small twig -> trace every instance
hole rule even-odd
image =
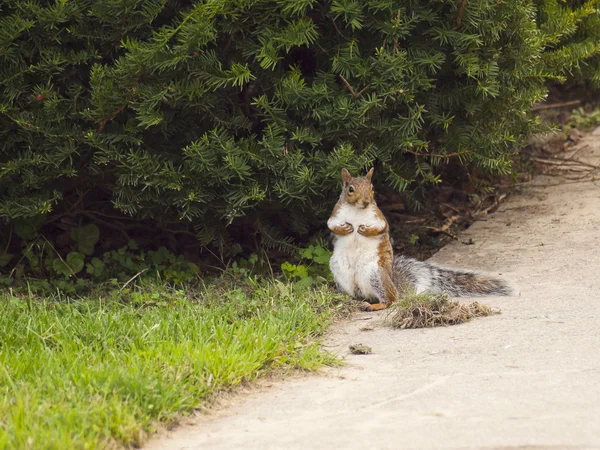
[[[435,232],[445,234],[455,240],[458,238],[453,234],[448,231],[451,226],[459,219],[463,217],[462,215],[457,214],[453,216],[452,216],[445,222],[443,226],[439,227],[425,227],[423,228],[429,229]]]
[[[22,256],[21,257],[13,267],[13,268],[10,273],[9,272],[8,278],[12,278],[14,273],[19,265],[31,250],[33,246],[37,241],[38,240],[33,240],[30,244],[28,248],[25,252],[22,252]]]
[[[583,145],[585,146],[580,146],[572,155],[567,158],[566,158],[564,162],[570,161],[574,159],[574,158],[580,151],[589,147],[588,145]]]
[[[132,277],[120,288],[119,292],[122,292],[125,288],[127,286],[134,280],[139,276],[148,270],[148,268],[145,268]]]
[[[448,236],[449,237],[454,240],[458,240],[458,237],[452,233],[448,231],[440,229],[438,232],[442,234],[444,234]]]
[[[571,106],[575,106],[581,104],[581,100],[575,100],[571,101],[552,104],[540,105],[533,107],[533,111],[537,111],[549,109],[559,108]]]
[[[474,214],[475,217],[482,215],[486,215],[493,209],[498,206],[499,206],[500,202],[505,199],[508,195],[509,194],[500,194],[496,199],[490,206],[484,209],[479,211]]]
[[[116,40],[119,44],[122,40],[122,38],[124,34],[126,22],[127,20],[127,14],[123,14],[123,16],[121,20],[121,24],[120,28],[119,35],[118,39]]]
[[[8,253],[8,249],[9,249],[12,237],[12,226],[9,226],[9,235],[7,241],[6,248],[5,246],[4,254]]]
[[[451,157],[464,155],[467,154],[472,153],[472,149],[465,150],[463,151],[446,154],[430,153],[421,153],[406,149],[404,149],[404,152],[418,156],[438,157],[443,158],[447,158]]]
[[[227,53],[230,48],[233,41],[233,34],[234,33],[230,34],[228,40],[223,48],[223,53]]]
[[[357,93],[355,91],[353,88],[345,78],[340,74],[339,76],[342,81],[353,96],[355,98],[359,98],[362,94],[370,85],[366,86]]]
[[[162,231],[173,234],[179,234],[188,236],[192,237],[197,240],[199,236],[193,233],[188,230],[173,230],[164,228],[160,228],[161,230]]]
[[[423,227],[429,229],[435,232],[444,234],[450,237],[455,240],[458,240],[457,236],[450,232],[449,230],[453,224],[454,224],[460,219],[464,219],[463,215],[459,213],[452,216],[440,227]],[[508,194],[500,194],[496,199],[491,205],[484,209],[476,212],[471,216],[476,217],[486,215],[493,209],[498,206],[501,201],[506,198]]]
[[[404,203],[398,202],[393,202],[395,203],[390,203],[381,207],[381,209],[387,210],[388,211],[405,212],[406,210]]]
[[[99,133],[103,132],[105,127],[106,123],[112,120],[121,112],[128,106],[129,99],[132,97],[135,92],[136,88],[140,81],[144,71],[142,67],[138,73],[131,88],[130,87],[130,92],[126,103],[122,105],[109,115],[105,117],[98,122],[98,131]]]
[[[203,246],[202,248],[206,250],[213,256],[222,264],[225,269],[220,269],[219,267],[219,270],[226,270],[229,266],[229,264],[225,263],[223,259],[217,255],[207,246]]]
[[[457,29],[460,28],[462,21],[462,19],[467,1],[468,0],[462,0],[461,4],[456,20],[456,27]]]
[[[360,97],[364,91],[370,87],[369,83],[368,85],[367,85],[356,94],[356,98]]]
[[[575,165],[579,165],[591,168],[596,169],[600,168],[600,166],[589,163],[579,160],[574,160],[571,158],[562,158],[554,156],[550,159],[535,157],[534,160],[542,163],[546,163],[552,165],[556,165],[561,166],[567,163],[570,163]]]
[[[356,94],[353,88],[352,87],[344,77],[340,74],[339,76],[342,81],[353,96],[356,96]]]
[[[399,38],[397,35],[394,39],[393,51],[391,52],[394,54],[396,54],[398,46]],[[399,9],[398,11],[396,19],[396,20],[398,23],[400,22],[401,12]]]
[[[533,157],[534,161],[544,164],[552,166],[559,166],[555,168],[557,168],[565,165],[567,161],[554,161],[543,158],[536,158],[538,157],[534,158]],[[570,164],[567,166],[572,168],[573,165],[580,165],[575,161],[572,162],[575,164]],[[581,164],[581,165],[586,166],[585,164]]]
[[[425,218],[413,218],[415,219],[405,220],[404,223],[411,224],[422,223],[427,219]]]
[[[562,169],[563,172],[577,173],[581,173],[583,172],[587,174],[590,174],[597,170],[596,168],[570,167]],[[568,176],[565,174],[559,174],[559,176]],[[555,169],[559,169],[557,166]],[[549,171],[552,172],[552,169]]]
[[[76,275],[72,268],[71,268],[61,256],[52,243],[43,235],[40,236],[45,240],[45,241],[54,251],[58,257],[69,270],[74,277],[76,277]]]
[[[107,227],[120,232],[127,240],[128,241],[132,240],[131,239],[131,238],[123,228],[118,226],[113,223],[103,220],[97,217],[97,216],[90,212],[82,212],[81,214],[97,222],[102,224]]]
[[[536,188],[553,187],[559,186],[567,184],[573,184],[600,181],[600,177],[596,177],[598,178],[584,179],[568,181],[565,181],[553,184],[533,184],[533,181],[527,182],[517,183],[509,185],[503,186],[507,188],[512,187],[528,186],[532,188]]]
[[[546,176],[558,177],[569,180],[580,180],[591,176],[599,168],[578,168],[571,167],[563,169],[561,173],[551,170],[545,173]],[[579,175],[575,176],[568,176],[574,173]],[[583,173],[583,175],[580,174]]]
[[[345,37],[341,31],[339,29],[334,19],[328,14],[327,15],[327,16],[331,21],[333,25],[335,30],[336,30],[337,34],[343,38],[345,38]]]
[[[451,209],[457,213],[459,213],[460,215],[461,211],[459,209],[447,203],[441,203],[442,206],[446,206],[447,208]]]
[[[123,215],[123,216],[112,215],[104,213],[97,211],[89,211],[90,214],[93,214],[97,216],[104,217],[110,219],[118,220],[139,221],[135,217],[131,217]]]
[[[78,206],[80,204],[81,204],[85,196],[89,191],[89,189],[86,190],[86,191],[80,194],[76,202],[69,208],[69,212],[71,212],[75,210]]]
[[[595,169],[591,169],[587,171],[584,174],[577,177],[569,177],[565,175],[562,177],[568,180],[583,180],[586,178],[590,177],[595,171]]]
[[[441,231],[447,231],[456,221],[462,217],[461,215],[457,214],[452,216],[447,220],[447,222],[441,227]]]

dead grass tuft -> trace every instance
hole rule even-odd
[[[454,325],[470,321],[474,318],[500,314],[500,310],[475,302],[467,304],[451,299],[446,293],[428,294],[419,294],[409,293],[402,299],[391,305],[385,320],[386,324],[394,328],[404,329],[409,328],[419,328]]]
[[[354,344],[349,346],[349,349],[352,354],[359,355],[367,355],[372,353],[372,348],[369,346],[361,344]]]

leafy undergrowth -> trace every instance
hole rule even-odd
[[[319,350],[317,340],[333,316],[344,310],[343,297],[323,288],[299,289],[291,284],[274,281],[241,287],[210,287],[195,291],[170,289],[155,285],[138,286],[121,291],[99,292],[80,299],[20,297],[11,293],[0,294],[2,313],[0,317],[0,449],[13,448],[69,449],[129,446],[138,446],[159,422],[167,422],[179,413],[191,409],[208,400],[215,391],[227,389],[275,370],[313,370],[324,365],[337,363],[335,358]]]
[[[406,293],[402,299],[394,303],[389,309],[386,318],[386,322],[390,327],[403,329],[410,328],[419,328],[454,325],[466,322],[478,317],[500,314],[500,311],[476,302],[466,304],[452,299],[445,293],[430,293],[422,294]]]

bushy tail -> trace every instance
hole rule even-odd
[[[461,297],[492,296],[502,296],[511,295],[513,290],[509,283],[504,280],[470,271],[458,269],[452,269],[401,256],[397,256],[394,260],[394,281],[398,287],[411,286],[418,292],[428,291],[433,292],[447,292],[450,296]]]

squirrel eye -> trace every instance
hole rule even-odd
[[[351,185],[351,187],[349,187],[348,191],[351,193],[355,192],[354,191],[354,189]]]

